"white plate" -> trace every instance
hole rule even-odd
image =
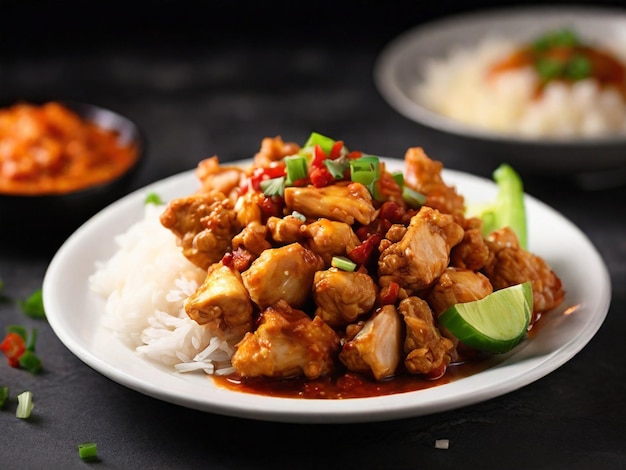
[[[326,400],[276,398],[243,393],[217,388],[209,377],[203,375],[179,374],[148,362],[120,342],[101,326],[100,319],[104,311],[104,301],[88,289],[88,277],[94,272],[96,262],[108,259],[115,250],[114,237],[142,218],[145,196],[154,191],[165,200],[189,194],[198,186],[194,172],[189,171],[150,185],[127,196],[103,210],[78,229],[60,248],[49,265],[43,284],[43,297],[49,323],[61,341],[79,358],[98,372],[127,387],[149,396],[194,409],[233,416],[272,421],[314,423],[381,421],[412,417],[458,408],[508,393],[543,377],[569,360],[589,342],[605,319],[611,298],[610,281],[606,266],[594,247],[579,229],[557,212],[530,196],[526,195],[530,250],[544,258],[561,278],[567,293],[563,305],[543,318],[543,324],[534,339],[523,343],[493,368],[435,388],[395,395],[360,399]],[[468,202],[489,202],[495,195],[498,189],[492,181],[445,169],[444,181],[455,186]],[[401,160],[389,160],[388,167],[391,171],[404,169]]]
[[[591,172],[626,168],[626,137],[619,135],[602,137],[534,138],[511,133],[493,132],[461,123],[432,111],[415,97],[414,89],[425,80],[424,73],[427,63],[434,59],[444,59],[455,49],[462,47],[470,48],[478,45],[485,37],[503,37],[512,41],[526,42],[557,28],[570,27],[586,41],[603,44],[611,40],[626,44],[626,10],[585,6],[536,6],[492,9],[448,17],[414,27],[401,34],[382,49],[374,65],[374,79],[379,92],[391,107],[404,116],[429,129],[452,135],[463,142],[468,154],[479,158],[506,161],[518,169],[548,174],[554,170],[559,174]]]

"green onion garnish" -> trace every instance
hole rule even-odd
[[[418,208],[424,205],[426,201],[426,196],[423,194],[407,186],[402,186],[402,195],[404,200],[410,207],[414,208]]]
[[[575,81],[578,80],[582,80],[591,76],[592,71],[592,67],[590,61],[586,57],[578,55],[573,57],[569,60],[565,66],[564,74],[568,78]]]
[[[344,271],[353,272],[356,268],[357,265],[352,261],[346,257],[340,256],[333,256],[331,260],[331,265],[336,268]]]
[[[329,155],[332,148],[335,143],[335,140],[323,135],[313,131],[303,147],[306,148],[314,147],[315,145],[319,145],[326,154]]]
[[[291,186],[295,181],[303,179],[307,177],[307,161],[305,157],[300,155],[295,155],[283,158],[286,166],[287,177],[285,183],[287,186]]]
[[[86,461],[90,461],[97,460],[97,444],[94,442],[86,442],[78,445],[79,455],[82,460]]]
[[[281,177],[273,178],[261,181],[260,184],[261,189],[266,197],[279,196],[284,196],[285,178],[286,177],[282,176]]]
[[[26,343],[27,339],[27,331],[25,327],[18,325],[6,325],[5,330],[6,334],[11,333],[15,333],[22,337],[22,338]]]
[[[334,160],[330,159],[323,160],[323,162],[326,167],[335,179],[343,179],[345,172],[350,166],[349,160],[344,156],[343,156]]]
[[[33,374],[36,374],[40,372],[42,368],[42,361],[31,351],[27,349],[19,358],[19,363],[21,367],[27,370]]]
[[[26,315],[33,318],[46,318],[45,311],[43,304],[42,290],[38,289],[30,296],[24,300],[18,300],[18,303]]]
[[[29,418],[34,407],[32,392],[28,391],[25,391],[17,396],[18,401],[18,405],[16,411],[16,417],[23,419]]]
[[[7,386],[0,386],[0,408],[4,407],[9,395],[9,390]]]
[[[146,205],[149,204],[159,205],[163,204],[163,200],[161,198],[157,193],[151,192],[146,196],[145,201],[144,201]]]

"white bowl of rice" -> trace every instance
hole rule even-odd
[[[488,10],[444,19],[417,27],[404,33],[382,50],[375,67],[375,82],[383,97],[395,110],[418,123],[422,129],[447,136],[474,158],[496,165],[505,161],[523,173],[558,177],[589,174],[614,175],[626,169],[626,76],[618,75],[626,69],[626,10],[590,7],[544,7]],[[511,66],[512,57],[524,47],[536,44],[539,38],[569,32],[581,44],[610,57],[616,67],[610,84],[600,83],[599,72],[591,72],[597,63],[591,57],[571,59],[561,70],[574,70],[573,79],[551,79],[553,71],[545,61],[539,70],[538,62]]]

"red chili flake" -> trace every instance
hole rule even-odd
[[[387,220],[393,224],[396,223],[402,223],[405,210],[398,204],[394,202],[390,201],[386,201],[381,205],[379,218]]]
[[[311,183],[317,188],[319,188],[327,186],[335,180],[334,176],[330,172],[325,166],[312,169],[310,176]]]
[[[344,142],[342,141],[336,141],[331,149],[329,157],[334,160],[335,159],[339,158],[341,156],[341,152],[344,146]]]
[[[0,345],[0,350],[2,350],[7,358],[10,366],[17,368],[19,367],[19,358],[22,356],[26,349],[25,340],[18,334],[13,332],[9,332],[6,336]]]
[[[278,217],[282,217],[282,214],[284,206],[284,201],[282,197],[278,196],[273,196],[269,197],[265,197],[260,201],[259,206],[261,210],[264,220],[272,216]]]
[[[378,246],[381,240],[382,240],[382,236],[378,234],[372,234],[362,243],[358,246],[353,249],[348,253],[348,257],[354,262],[361,265],[366,264],[369,260],[373,252]]]
[[[383,287],[381,290],[381,301],[382,305],[393,305],[397,300],[400,286],[396,282],[392,282],[387,286]]]

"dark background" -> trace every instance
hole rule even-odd
[[[147,159],[133,184],[137,188],[170,175],[191,169],[204,157],[216,154],[224,161],[251,157],[264,137],[278,135],[302,143],[313,129],[372,153],[399,157],[411,146],[422,145],[430,156],[450,167],[489,177],[493,168],[449,140],[435,139],[389,107],[377,91],[371,74],[378,54],[397,35],[419,24],[446,16],[487,8],[540,5],[624,6],[624,1],[600,2],[373,1],[255,2],[115,1],[60,1],[2,0],[0,7],[0,101],[37,98],[87,101],[114,109],[138,121],[148,142]],[[602,255],[611,275],[613,297],[607,319],[591,342],[573,359],[545,377],[520,389],[484,403],[418,418],[378,423],[327,425],[267,423],[204,413],[156,400],[119,385],[86,366],[63,345],[45,322],[25,318],[14,304],[0,302],[0,326],[18,324],[39,329],[37,351],[44,359],[44,372],[36,377],[7,366],[0,356],[0,381],[15,390],[31,389],[37,402],[31,421],[18,420],[11,409],[0,410],[0,469],[85,469],[75,446],[85,440],[97,441],[101,459],[95,468],[146,469],[360,468],[375,469],[626,469],[626,376],[623,363],[626,299],[626,224],[623,216],[624,184],[592,192],[558,180],[558,174],[524,179],[526,191],[561,212],[584,232]],[[45,227],[24,235],[33,242],[25,249],[0,242],[0,275],[6,296],[21,300],[40,287],[57,244],[42,252],[34,250],[55,228]],[[434,450],[434,439],[450,438],[450,450]]]

